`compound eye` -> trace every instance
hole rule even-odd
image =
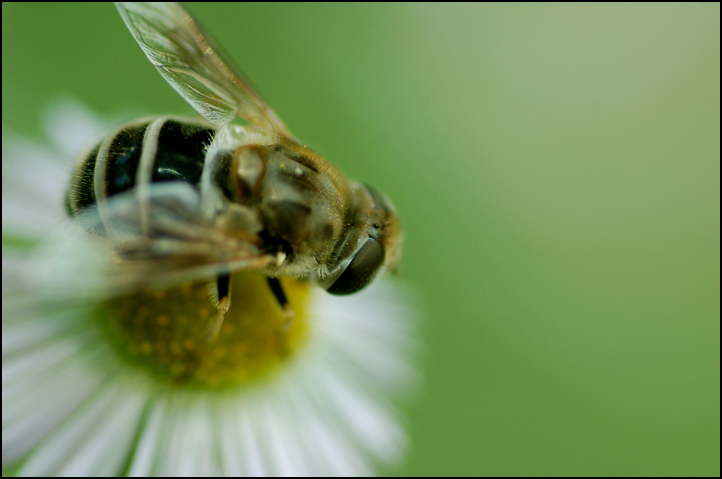
[[[379,242],[372,238],[369,238],[364,245],[356,254],[352,260],[346,268],[327,290],[330,293],[336,295],[345,295],[352,294],[361,290],[370,283],[384,262],[385,257],[385,253],[384,249]]]

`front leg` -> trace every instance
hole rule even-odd
[[[230,274],[222,274],[217,277],[216,281],[217,299],[218,303],[216,306],[218,312],[215,318],[211,322],[206,332],[204,339],[207,342],[214,340],[217,336],[223,323],[224,317],[230,307]]]
[[[282,310],[287,322],[287,327],[290,327],[291,322],[295,314],[288,300],[286,295],[280,282],[277,278],[267,277],[267,281],[272,292]]]

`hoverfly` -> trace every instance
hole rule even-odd
[[[225,58],[186,9],[177,3],[116,3],[119,12],[142,51],[166,80],[204,119],[165,117],[141,119],[122,126],[98,144],[81,162],[73,175],[67,196],[67,210],[90,233],[110,240],[113,260],[133,270],[137,284],[174,276],[214,278],[218,304],[217,331],[230,304],[230,273],[242,269],[258,270],[267,277],[271,290],[289,319],[294,315],[277,277],[309,278],[334,295],[352,294],[367,286],[383,268],[396,268],[400,252],[400,231],[396,212],[386,197],[370,186],[350,181],[328,161],[296,140],[281,120]],[[237,117],[246,122],[242,125],[230,123]]]

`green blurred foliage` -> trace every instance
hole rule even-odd
[[[425,385],[418,400],[406,409],[413,444],[407,463],[387,474],[442,475],[720,475],[720,313],[719,308],[720,4],[557,5],[501,4],[464,5],[189,4],[297,135],[356,178],[375,184],[396,202],[407,234],[402,276],[417,287],[425,301],[423,374]],[[192,112],[150,67],[111,6],[104,4],[2,4],[2,129],[40,138],[39,120],[46,105],[62,94],[70,94],[104,115],[134,108],[152,114]]]

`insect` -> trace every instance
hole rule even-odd
[[[232,272],[242,269],[257,270],[267,277],[268,284],[287,318],[294,316],[278,277],[309,278],[332,294],[347,295],[363,289],[384,268],[396,269],[400,253],[400,230],[397,215],[389,200],[373,187],[348,180],[335,166],[299,142],[238,71],[234,69],[186,9],[177,3],[116,3],[119,12],[141,49],[167,82],[201,115],[202,119],[164,117],[141,119],[122,126],[98,144],[76,168],[67,195],[67,211],[92,234],[110,241],[114,262],[132,271],[133,282],[143,284],[169,277],[214,278],[219,319],[211,329],[216,333],[230,304]],[[246,122],[242,125],[230,123],[237,118]]]

